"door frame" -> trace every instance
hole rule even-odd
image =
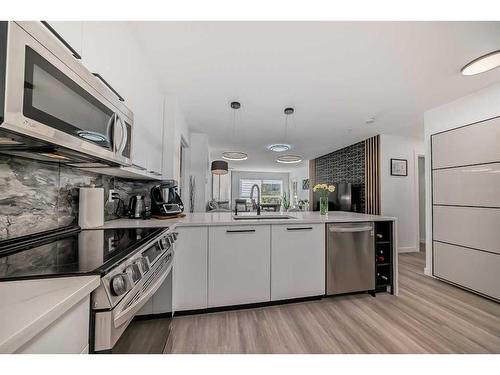
[[[415,222],[417,230],[416,237],[416,251],[420,253],[420,197],[419,190],[420,186],[419,175],[419,158],[423,157],[424,161],[424,176],[425,174],[425,161],[426,157],[424,153],[416,151],[414,153],[414,172],[415,184],[414,189],[415,187]],[[425,199],[425,190],[424,192],[424,201]]]

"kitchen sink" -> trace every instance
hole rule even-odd
[[[291,219],[295,219],[295,217],[286,215],[266,215],[246,214],[240,214],[238,215],[234,215],[231,217],[235,220],[270,220]]]

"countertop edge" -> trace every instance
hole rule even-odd
[[[123,218],[112,220],[105,222],[103,226],[87,229],[106,229],[129,228],[134,228],[155,227],[159,228],[194,227],[217,226],[233,226],[256,225],[275,225],[298,224],[324,224],[349,222],[384,221],[389,221],[396,222],[398,218],[392,217],[366,214],[355,214],[361,216],[355,218],[343,217],[317,217],[289,219],[266,219],[244,220],[236,221],[232,219],[222,218],[214,218],[210,220],[193,218],[186,218],[166,219],[162,220],[158,219],[140,220]],[[361,217],[364,215],[367,217]]]
[[[54,305],[51,309],[47,310],[40,315],[26,326],[19,330],[2,342],[0,344],[0,353],[13,353],[31,340],[48,327],[69,310],[99,286],[100,282],[100,276],[81,276],[81,278],[86,278],[90,279],[86,282],[82,279],[83,284],[80,288],[73,292],[59,303]],[[62,283],[66,277],[61,278]],[[12,283],[16,283],[18,281],[12,281]],[[50,280],[56,280],[55,278]]]

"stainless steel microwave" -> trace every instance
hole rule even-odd
[[[120,97],[100,80],[98,75],[90,72],[56,39],[49,29],[40,22],[0,22],[0,152],[16,155],[32,157],[41,160],[64,162],[74,166],[84,167],[131,165],[131,154],[133,114],[122,102]]]

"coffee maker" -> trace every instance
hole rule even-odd
[[[151,214],[154,216],[171,216],[179,214],[183,212],[184,208],[183,202],[177,192],[177,184],[175,180],[167,180],[158,185],[155,185],[151,190]]]

